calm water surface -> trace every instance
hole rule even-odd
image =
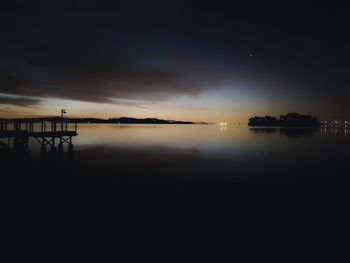
[[[78,129],[79,135],[74,142],[78,146],[97,145],[124,146],[165,146],[177,148],[189,148],[194,147],[202,149],[228,148],[238,146],[250,147],[251,145],[259,146],[255,143],[269,142],[273,144],[277,144],[281,142],[287,142],[291,139],[304,137],[316,139],[331,137],[342,137],[344,141],[350,139],[349,129],[344,130],[316,129],[318,130],[293,135],[293,132],[284,134],[283,129],[279,130],[273,129],[252,129],[246,126],[191,125],[134,125],[88,124],[80,124]]]
[[[75,154],[84,151],[95,149],[105,149],[107,153],[114,149],[115,150],[127,149],[129,151],[151,150],[154,152],[167,152],[172,151],[178,153],[196,153],[196,155],[209,158],[226,159],[232,160],[246,158],[267,158],[272,155],[280,155],[287,156],[298,155],[310,158],[315,158],[324,152],[331,160],[333,154],[343,154],[348,157],[348,151],[350,144],[350,137],[349,130],[345,129],[338,130],[322,129],[299,131],[301,130],[252,129],[246,126],[237,126],[231,125],[227,126],[211,125],[122,125],[100,124],[81,124],[78,128],[79,135],[73,139]],[[38,151],[38,143],[32,139],[30,143],[33,154],[36,155]]]
[[[346,129],[336,130],[324,129],[308,130],[304,131],[280,129],[252,129],[246,126],[193,125],[122,125],[100,124],[80,124],[78,130],[79,135],[73,139],[75,152],[96,148],[133,149],[166,149],[173,150],[177,152],[185,152],[194,151],[201,155],[209,157],[226,158],[236,158],[244,156],[266,157],[266,154],[272,154],[281,152],[286,153],[316,153],[322,151],[336,150],[345,153],[350,141],[350,131]],[[35,153],[38,149],[38,145],[33,139],[30,144]]]
[[[268,177],[281,179],[291,177],[297,177],[303,180],[309,176],[318,177],[342,176],[348,172],[350,141],[349,129],[332,130],[318,129],[313,130],[287,129],[253,129],[247,126],[231,125],[226,126],[212,125],[142,125],[80,124],[78,130],[79,135],[73,138],[74,152],[71,162],[75,169],[66,169],[80,175],[92,174],[96,176],[114,176],[127,175],[145,178],[150,176],[167,177],[208,177],[223,178],[231,180],[253,180],[252,177],[264,180]],[[30,142],[31,154],[31,160],[35,163],[40,163],[54,169],[63,169],[59,159],[54,165],[47,159],[40,159],[39,144],[32,138]]]
[[[190,125],[122,125],[88,124],[79,126],[78,131],[79,135],[73,139],[75,149],[71,159],[66,154],[62,160],[41,159],[38,142],[31,140],[31,161],[34,165],[32,172],[29,165],[19,165],[11,166],[12,171],[19,169],[19,173],[28,177],[27,183],[33,180],[28,174],[43,174],[34,184],[47,186],[47,180],[51,180],[49,185],[55,185],[60,182],[60,187],[66,187],[76,182],[80,185],[87,181],[91,185],[104,185],[97,192],[104,192],[105,185],[113,185],[112,193],[124,193],[128,198],[135,197],[139,200],[153,193],[158,201],[159,195],[164,196],[170,193],[187,192],[189,197],[214,198],[225,193],[223,200],[235,201],[243,196],[230,196],[240,192],[249,193],[244,198],[254,196],[254,200],[270,194],[273,200],[283,195],[294,201],[297,197],[303,204],[305,196],[316,198],[321,205],[331,199],[338,203],[345,198],[348,187],[350,137],[349,130],[333,130],[317,129],[313,130],[261,129],[252,129],[246,126]],[[95,191],[89,187],[88,193]]]

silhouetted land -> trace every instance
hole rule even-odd
[[[76,123],[86,123],[101,124],[105,123],[114,124],[196,124],[195,122],[185,121],[167,120],[155,118],[148,118],[142,119],[127,117],[122,117],[118,118],[103,119],[99,118],[65,118],[65,120]],[[43,120],[47,119],[52,120],[56,118],[48,117],[46,118],[32,118],[29,120],[34,120],[38,119]],[[60,120],[59,116],[55,119]],[[206,123],[202,123],[200,124],[204,124]],[[21,119],[24,120],[26,119]]]
[[[196,124],[195,122],[185,121],[167,120],[155,118],[148,118],[142,119],[127,117],[121,117],[119,118],[102,119],[100,118],[65,118],[65,120],[70,121],[76,123],[94,123],[98,124],[100,123],[121,124]],[[56,117],[47,117],[45,118],[35,118],[17,119],[20,120],[44,120],[46,119],[51,120],[55,119],[59,120],[62,118]],[[205,123],[200,123],[203,124]]]
[[[257,116],[249,119],[248,125],[251,126],[264,126],[285,127],[317,127],[321,125],[317,118],[310,115],[303,115],[296,113],[289,113],[285,115],[281,115],[279,119],[276,119],[278,118],[272,116],[258,117]]]

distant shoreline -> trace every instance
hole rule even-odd
[[[258,117],[257,116],[249,119],[248,126],[259,127],[283,127],[287,128],[298,127],[317,127],[321,126],[321,124],[316,117],[314,117],[310,115],[303,115],[296,113],[289,113],[285,115],[281,115],[279,119],[275,117],[270,116]]]
[[[167,120],[155,118],[146,118],[142,119],[127,117],[122,117],[118,118],[103,119],[99,118],[64,118],[66,121],[81,124],[180,124],[184,125],[193,124],[197,124],[208,125],[213,123],[199,122],[185,121],[171,120]],[[61,117],[45,117],[41,118],[26,118],[6,119],[4,120],[19,121],[23,121],[28,120],[42,122],[40,121],[53,120],[57,120],[57,123],[61,121]]]
[[[195,124],[194,122],[186,121],[181,121],[167,120],[155,118],[146,118],[142,119],[127,117],[122,117],[120,118],[113,118],[105,120],[105,119],[88,118],[76,119],[70,119],[75,122],[80,123],[103,124],[105,123],[110,124]]]

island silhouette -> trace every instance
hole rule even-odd
[[[113,124],[208,124],[203,122],[198,123],[189,121],[167,120],[155,118],[144,118],[122,117],[118,117],[116,118],[103,119],[101,118],[64,118],[65,122],[80,123],[102,124],[106,123]],[[50,121],[57,120],[58,122],[62,120],[62,117],[41,117],[39,118],[32,118],[10,119],[0,119],[4,121],[23,121],[21,122],[30,121]]]
[[[321,125],[321,124],[317,118],[311,115],[304,115],[296,113],[292,112],[294,113],[289,113],[285,115],[281,115],[279,119],[275,117],[271,116],[260,117],[256,116],[249,119],[248,126],[252,126],[285,127],[317,127]]]
[[[144,118],[144,119],[128,117],[121,117],[117,118],[111,118],[107,119],[95,118],[84,118],[70,119],[73,121],[79,123],[90,123],[97,124],[101,123],[120,124],[194,124],[194,122],[187,121],[167,120],[155,118]]]

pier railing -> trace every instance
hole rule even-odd
[[[73,150],[72,137],[77,136],[77,122],[70,120],[72,119],[58,118],[43,118],[41,119],[0,119],[0,139],[8,139],[7,144],[3,142],[0,145],[6,145],[10,148],[24,148],[28,147],[28,140],[31,136],[38,142],[40,143],[42,151],[46,151],[46,146],[48,146],[51,151],[56,151],[56,138],[58,141],[58,151],[63,151],[63,144],[68,144],[68,149]],[[12,139],[13,143],[10,143]]]
[[[0,132],[20,132],[24,131],[30,133],[34,133],[39,131],[42,132],[77,132],[77,123],[69,119],[62,119],[56,118],[50,119],[44,118],[46,119],[0,119]],[[73,128],[71,127],[73,124]]]

